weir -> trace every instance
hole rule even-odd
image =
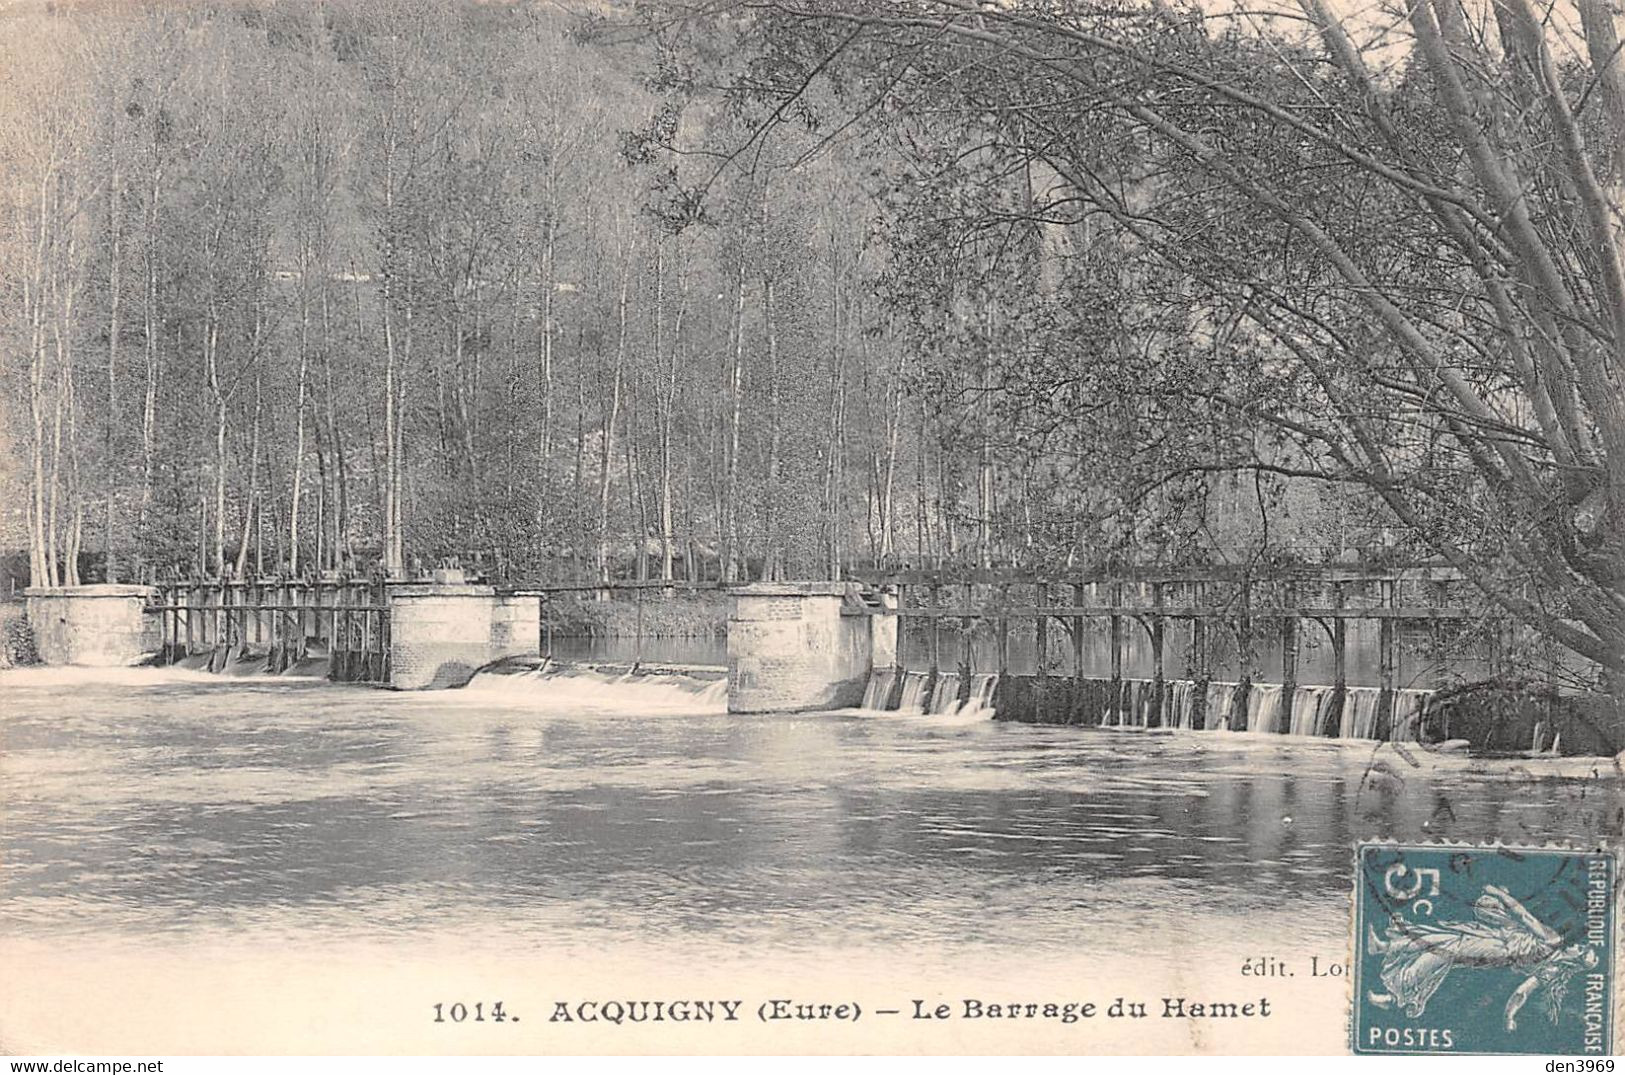
[[[642,665],[565,661],[533,657],[506,658],[477,672],[465,687],[470,692],[502,695],[555,708],[634,707],[648,711],[725,712],[728,700],[727,668],[719,666],[681,665]]]
[[[900,634],[916,642],[908,659],[889,671],[891,682],[904,684],[920,668],[931,686],[933,711],[943,678],[955,675],[961,684],[983,669],[1000,677],[994,708],[1006,720],[1370,738],[1418,734],[1429,691],[1400,680],[1401,652],[1430,652],[1435,666],[1446,664],[1447,637],[1487,622],[1459,573],[1438,565],[1329,564],[1252,568],[1212,565],[1167,569],[1126,568],[1053,577],[1013,570],[905,571],[854,577],[895,591]],[[1031,671],[1016,672],[1011,656],[1018,632]],[[1489,620],[1488,663],[1492,664],[1504,626]],[[1305,673],[1305,653],[1320,661]],[[1264,664],[1276,662],[1279,674],[1268,674]]]
[[[1338,566],[1282,570],[1267,579],[1224,567],[1044,579],[1010,572],[899,573],[847,582],[760,583],[731,586],[726,669],[554,663],[542,609],[550,593],[582,584],[500,592],[448,568],[421,582],[335,578],[178,581],[157,587],[89,587],[29,591],[30,619],[47,663],[131,663],[150,652],[156,660],[232,675],[310,675],[410,689],[471,685],[475,690],[565,694],[623,688],[655,704],[657,693],[753,714],[838,709],[1145,729],[1245,732],[1306,738],[1409,741],[1420,737],[1435,691],[1399,682],[1401,645],[1438,644],[1444,628],[1484,616],[1450,597],[1459,580],[1444,570]],[[1350,639],[1361,620],[1375,624],[1376,671],[1352,682]],[[1032,643],[1030,671],[1012,668],[1013,627]],[[1304,671],[1302,653],[1316,648],[1332,657],[1330,683],[1325,669]],[[1556,727],[1532,728],[1535,750],[1553,749]],[[1280,675],[1266,675],[1260,655],[1265,646],[1277,647]],[[1031,605],[1011,599],[1023,586],[1032,589]],[[531,665],[492,665],[528,653]],[[1131,652],[1135,638],[1149,644],[1149,655]],[[593,584],[607,592],[637,584]],[[902,642],[912,626],[913,655]]]
[[[1288,698],[1284,683],[1248,683],[1241,701],[1242,683],[1166,680],[1087,678],[1052,683],[1044,722],[1108,728],[1224,731],[1312,738],[1416,741],[1420,718],[1434,691],[1405,688],[1398,701],[1399,719],[1390,725],[1377,719],[1380,687],[1298,686]],[[976,673],[966,691],[957,673],[942,673],[932,682],[928,672],[902,672],[904,688],[895,705],[877,702],[899,681],[895,668],[874,672],[863,708],[923,715],[961,715],[977,712],[996,719],[1022,719],[1009,711],[1032,703],[1035,677]],[[1205,688],[1205,706],[1195,705]]]

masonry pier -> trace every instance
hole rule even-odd
[[[27,617],[33,633],[35,647],[42,661],[49,665],[120,666],[136,664],[159,647],[158,623],[146,610],[155,592],[150,586],[105,584],[50,588],[32,588],[25,591]]]
[[[733,590],[728,632],[729,711],[740,713],[787,712],[855,707],[863,700],[872,670],[896,664],[897,624],[895,615],[881,614],[894,599],[884,593],[866,592],[856,584],[837,582],[776,582],[741,585]]]

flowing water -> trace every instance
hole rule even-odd
[[[957,711],[959,704],[958,697],[960,685],[960,674],[949,672],[940,672],[933,689],[928,713],[940,715],[950,715]]]
[[[741,716],[719,710],[713,684],[642,697],[583,685],[555,696],[512,675],[462,691],[404,693],[289,679],[228,679],[174,670],[84,674],[27,670],[0,674],[0,934],[16,954],[139,949],[146,959],[185,960],[151,1018],[174,1018],[172,992],[215,988],[212,968],[254,965],[303,949],[342,965],[345,951],[421,952],[488,944],[499,962],[564,951],[652,951],[653,965],[719,966],[745,952],[762,967],[834,950],[913,960],[923,976],[946,966],[996,967],[999,958],[1178,976],[1186,960],[1288,949],[1345,954],[1352,840],[1362,835],[1592,841],[1625,788],[1617,773],[1574,759],[1526,762],[1519,769],[1465,758],[1429,757],[1403,780],[1372,779],[1385,745],[1274,735],[1088,729],[852,712]],[[81,980],[66,971],[30,980],[43,1019],[71,1019]],[[1278,720],[1301,726],[1314,718],[1297,711]]]
[[[924,713],[929,701],[925,693],[931,677],[926,672],[905,672],[903,686],[898,707],[899,711],[911,713]],[[875,709],[877,706],[870,705],[865,708]]]

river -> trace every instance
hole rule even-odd
[[[1352,842],[1360,836],[1593,843],[1612,826],[1625,785],[1609,763],[1560,758],[1516,765],[1420,754],[1396,761],[1392,746],[1221,733],[1143,733],[849,712],[748,717],[643,704],[635,708],[476,690],[406,694],[288,679],[229,681],[175,670],[0,672],[0,958],[29,970],[0,987],[0,1041],[28,1050],[189,1052],[229,1044],[250,1051],[548,1051],[757,1047],[758,1038],[687,1038],[698,1030],[545,1023],[556,999],[609,989],[621,996],[726,988],[752,997],[824,990],[880,1007],[979,989],[1062,990],[1082,1000],[1192,988],[1225,995],[1260,993],[1239,964],[1255,954],[1324,967],[1347,958]],[[1343,1050],[1346,980],[1319,975],[1278,993],[1276,1022],[1169,1041],[1166,1027],[1020,1027],[962,1020],[948,1037],[919,1021],[874,1017],[839,1038],[809,1026],[748,1028],[775,1049],[982,1048],[1127,1050],[1289,1045],[1308,1052]],[[532,1018],[520,1026],[446,1029],[426,1019],[431,1004],[502,995]]]

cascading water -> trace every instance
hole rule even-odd
[[[290,663],[279,672],[271,671],[269,656],[263,652],[256,652],[240,645],[230,649],[220,648],[183,656],[174,661],[171,666],[181,669],[208,672],[238,678],[278,675],[299,678],[328,678],[332,660],[326,653],[315,647],[304,657]]]
[[[1292,702],[1288,733],[1295,736],[1316,737],[1325,735],[1329,711],[1335,696],[1335,687],[1318,686],[1301,686],[1296,689]]]
[[[1156,685],[1154,681],[1141,679],[1124,679],[1122,683],[1122,690],[1117,721],[1117,726],[1145,728],[1149,726]]]
[[[1281,732],[1281,702],[1283,684],[1255,684],[1249,690],[1247,705],[1247,730],[1276,735]]]
[[[958,712],[959,700],[960,677],[958,673],[940,673],[932,695],[928,712],[934,715],[943,715]]]
[[[1420,737],[1421,718],[1431,691],[1412,689],[1400,689],[1395,691],[1392,733],[1390,737],[1392,741],[1417,741]]]
[[[897,680],[897,670],[893,668],[872,670],[860,707],[867,710],[885,710]]]
[[[1206,730],[1230,730],[1232,726],[1232,712],[1237,683],[1212,681],[1208,685],[1206,696]]]
[[[1129,679],[1128,700],[1128,720],[1135,727],[1150,727],[1150,701],[1156,685],[1148,679]]]
[[[1341,692],[1334,687],[1316,688],[1321,691],[1315,707],[1312,726],[1309,734],[1315,737],[1331,737],[1340,723],[1340,716],[1346,692]]]
[[[910,672],[904,673],[903,683],[898,711],[912,713],[924,713],[928,702],[926,691],[929,680],[929,674],[925,672]]]
[[[647,670],[550,662],[532,662],[503,662],[477,672],[463,690],[483,695],[506,695],[549,707],[649,711],[726,712],[728,685],[724,670],[695,667],[652,669]]]
[[[1164,716],[1163,725],[1169,727],[1187,729],[1192,728],[1194,713],[1195,683],[1190,680],[1177,680],[1171,686],[1169,712]]]
[[[1381,693],[1380,687],[1351,686],[1346,689],[1347,694],[1339,730],[1339,738],[1375,739]]]
[[[999,680],[998,673],[977,673],[972,676],[968,698],[958,713],[963,716],[984,716],[990,718],[994,712],[994,696]]]

